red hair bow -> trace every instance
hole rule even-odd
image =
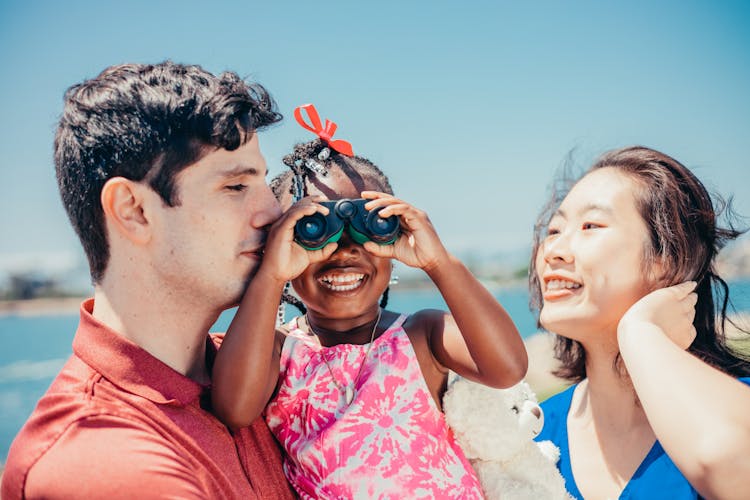
[[[323,127],[317,111],[313,104],[306,104],[297,107],[294,111],[294,115],[297,122],[304,128],[317,135],[333,149],[342,154],[349,156],[354,156],[351,144],[343,140],[331,140],[337,128],[337,124],[327,119],[325,121],[325,127]],[[306,111],[312,125],[307,124],[301,112]]]

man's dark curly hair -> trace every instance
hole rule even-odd
[[[184,65],[166,61],[158,64],[125,64],[109,67],[96,77],[68,88],[64,97],[64,108],[55,137],[54,152],[57,179],[64,206],[87,255],[93,283],[99,283],[108,264],[109,251],[100,196],[102,188],[108,179],[120,176],[136,181],[146,181],[170,207],[179,205],[179,194],[175,189],[175,175],[215,149],[235,150],[252,138],[254,131],[280,121],[281,117],[269,93],[259,84],[245,82],[236,73],[226,72],[216,76],[196,65]]]

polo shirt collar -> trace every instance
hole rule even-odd
[[[128,392],[135,394],[158,404],[182,405],[199,404],[201,396],[205,396],[208,388],[179,373],[131,341],[122,336],[99,321],[92,316],[94,298],[82,302],[80,313],[80,321],[73,343],[73,351],[79,358],[113,384]],[[216,353],[216,348],[207,334],[207,351],[206,356],[209,367]]]

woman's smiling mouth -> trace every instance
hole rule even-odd
[[[543,296],[544,300],[553,300],[571,296],[577,293],[581,289],[583,285],[580,283],[564,277],[556,276],[544,277],[544,287]]]
[[[565,289],[576,289],[582,286],[578,283],[571,281],[559,279],[554,279],[546,282],[546,289],[550,291]]]

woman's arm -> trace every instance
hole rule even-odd
[[[750,485],[750,387],[715,369],[685,350],[696,336],[691,322],[694,315],[695,295],[691,292],[695,284],[683,284],[653,292],[634,305],[624,316],[618,327],[618,339],[621,354],[650,424],[666,452],[694,487],[707,498],[746,498]]]
[[[528,361],[524,344],[512,320],[504,309],[459,260],[447,252],[425,212],[389,195],[373,192],[363,192],[362,197],[372,199],[366,206],[369,210],[382,207],[381,217],[396,215],[401,219],[402,234],[394,245],[381,246],[371,242],[365,243],[365,248],[373,254],[396,259],[408,265],[423,269],[437,286],[452,314],[422,314],[428,324],[426,331],[428,346],[439,363],[463,376],[488,385],[501,388],[514,385],[525,375]]]

